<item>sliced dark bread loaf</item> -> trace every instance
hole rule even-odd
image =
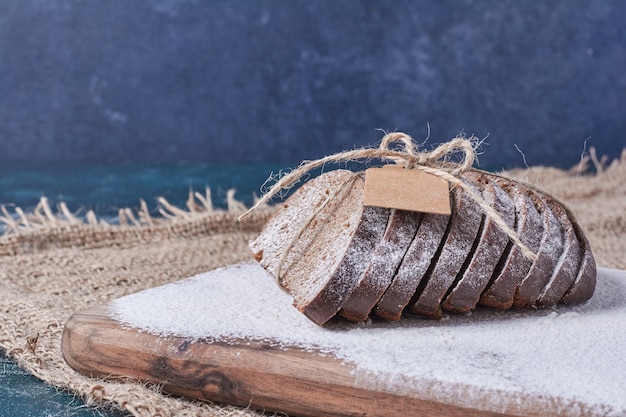
[[[390,284],[418,229],[422,215],[418,213],[392,209],[389,222],[383,238],[379,242],[367,267],[357,286],[344,303],[340,312],[342,316],[352,321],[357,322],[366,320],[372,310]]]
[[[433,318],[442,318],[441,302],[472,251],[481,223],[483,214],[477,203],[461,188],[457,187],[452,189],[453,208],[450,223],[443,247],[434,267],[428,276],[422,291],[415,294],[416,301],[411,305],[411,312]],[[469,181],[468,185],[473,186]]]
[[[440,247],[442,246],[450,218],[448,215],[424,213],[419,227],[391,283],[373,310],[377,316],[390,320],[399,320],[404,309],[410,302],[418,287],[434,261]]]
[[[279,207],[268,221],[260,235],[248,244],[256,260],[275,277],[278,278],[280,267],[286,253],[298,238],[305,224],[314,211],[331,199],[333,193],[341,183],[352,178],[354,174],[347,170],[334,170],[315,178],[305,183],[284,203]],[[315,236],[310,234],[311,239]]]
[[[475,188],[528,248],[538,255],[535,261],[529,260],[462,187],[452,187],[452,215],[420,214],[363,205],[364,189],[363,174],[338,169],[306,183],[278,210],[257,239],[250,244],[256,259],[279,280],[280,284],[292,295],[296,307],[315,323],[322,325],[338,313],[353,321],[364,321],[372,311],[378,316],[391,320],[398,320],[408,305],[413,312],[433,318],[440,318],[444,310],[465,313],[478,304],[505,309],[512,307],[549,307],[558,302],[577,303],[589,300],[595,288],[596,266],[588,241],[572,214],[558,202],[542,192],[505,178],[482,172],[467,171],[462,178],[465,184]]]
[[[479,233],[478,243],[466,268],[460,272],[456,282],[442,304],[443,309],[464,314],[474,308],[478,302],[481,294],[489,282],[507,246],[509,238],[490,217],[485,216],[482,227]],[[510,228],[514,228],[515,220],[515,205],[509,195],[486,175],[482,175],[474,180],[484,184],[483,197],[488,204],[498,213]]]
[[[551,198],[546,198],[546,202],[549,208],[555,215],[564,232],[563,239],[563,249],[552,274],[548,282],[541,293],[538,297],[535,304],[539,307],[551,307],[557,304],[574,282],[576,278],[581,259],[581,245],[577,237],[572,222],[565,209],[559,204]]]
[[[543,228],[542,237],[538,251],[536,252],[537,256],[528,273],[520,283],[516,290],[513,306],[520,308],[534,307],[537,299],[540,295],[548,282],[557,264],[563,250],[563,230],[559,222],[548,205],[544,196],[536,192],[531,191],[529,195],[535,206],[542,217]]]
[[[487,287],[481,296],[479,304],[502,309],[508,309],[513,305],[516,289],[524,277],[528,274],[533,262],[525,257],[519,248],[510,241]],[[529,191],[511,180],[498,177],[494,177],[494,181],[514,200],[516,213],[515,230],[521,241],[535,253],[538,249],[542,238],[543,226],[541,216],[535,207],[529,196]]]
[[[336,314],[357,285],[367,266],[379,241],[385,232],[390,210],[376,207],[363,206],[364,184],[363,176],[355,176],[349,187],[329,203],[304,230],[285,258],[285,270],[281,282],[294,299],[294,305],[310,319],[320,325],[326,322]]]

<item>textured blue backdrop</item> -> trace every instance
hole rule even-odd
[[[523,164],[514,143],[523,151],[529,164],[547,163],[570,167],[579,160],[586,137],[600,152],[615,156],[626,144],[626,2],[619,0],[525,2],[498,0],[398,0],[391,2],[379,0],[252,0],[248,1],[136,0],[85,1],[75,0],[0,0],[0,161],[167,161],[276,161],[289,163],[375,142],[382,136],[375,128],[407,131],[419,140],[425,137],[428,122],[433,130],[429,144],[448,139],[460,132],[488,137],[489,147],[480,162],[493,167]]]

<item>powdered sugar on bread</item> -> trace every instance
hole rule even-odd
[[[393,209],[391,213],[387,228],[384,235],[377,245],[365,270],[355,289],[350,295],[342,307],[341,315],[353,321],[364,321],[390,284],[416,233],[422,216],[418,213]]]
[[[352,321],[365,321],[371,312],[390,320],[398,320],[409,303],[411,312],[440,319],[445,309],[463,314],[474,308],[478,299],[481,304],[497,308],[549,306],[557,301],[578,302],[588,299],[593,292],[595,263],[582,232],[567,210],[538,190],[495,175],[477,171],[466,172],[460,177],[462,185],[451,189],[453,211],[451,216],[404,212],[385,208],[364,206],[364,174],[338,170],[323,175],[302,187],[278,211],[258,238],[250,244],[255,256],[294,298],[294,305],[311,320],[322,325],[338,313]],[[538,254],[534,260],[515,243],[516,239]],[[516,229],[517,237],[511,235],[510,228]]]
[[[461,271],[462,275],[443,303],[444,309],[462,313],[466,313],[475,307],[479,300],[480,295],[489,282],[501,257],[502,257],[508,242],[508,238],[497,226],[490,217],[486,216],[477,247],[465,271]],[[513,202],[507,194],[496,184],[486,178],[478,180],[486,182],[483,194],[485,199],[502,217],[510,227],[514,227],[515,215],[515,207]]]
[[[522,279],[526,276],[532,265],[532,261],[524,257],[518,247],[509,244],[510,250],[506,252],[499,269],[496,270],[495,275],[487,288],[481,296],[480,304],[487,306],[505,309],[510,308],[513,304],[516,289]],[[543,228],[541,216],[529,198],[527,192],[510,180],[496,178],[495,180],[512,198],[515,203],[516,211],[516,230],[521,240],[535,252],[539,249]]]
[[[352,172],[345,170],[336,170],[317,177],[307,182],[292,195],[289,200],[281,205],[266,225],[263,232],[254,240],[250,242],[250,248],[258,261],[276,278],[279,274],[279,268],[286,252],[288,252],[301,231],[302,226],[316,209],[329,200],[332,192],[340,182],[344,181],[352,176]]]
[[[450,216],[446,215],[425,213],[423,217],[417,232],[402,261],[392,282],[374,309],[377,316],[392,320],[399,320],[404,309],[408,305],[427,272],[443,240]]]
[[[441,252],[424,288],[411,308],[413,312],[435,318],[442,317],[441,303],[446,293],[461,270],[465,261],[470,255],[480,227],[482,215],[476,203],[463,191],[456,188],[453,192],[454,198],[454,208],[447,236]]]

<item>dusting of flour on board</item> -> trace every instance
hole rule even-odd
[[[353,368],[357,382],[375,384],[383,389],[402,393],[408,384],[417,384],[425,380],[437,382],[436,394],[441,401],[458,400],[460,387],[469,395],[487,390],[501,392],[497,403],[489,404],[493,411],[502,411],[510,403],[522,401],[525,395],[552,396],[570,404],[582,403],[605,415],[626,415],[626,358],[622,348],[626,343],[626,271],[599,269],[596,293],[590,301],[583,305],[536,311],[499,311],[478,309],[469,316],[453,316],[437,322],[412,316],[398,322],[374,322],[366,326],[336,320],[323,327],[314,324],[292,306],[292,297],[278,287],[273,277],[253,261],[240,264],[208,272],[185,280],[137,293],[114,301],[110,305],[112,317],[125,325],[159,335],[221,341],[237,339],[268,341],[277,346],[297,347],[335,356]]]

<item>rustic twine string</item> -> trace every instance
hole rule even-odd
[[[289,190],[309,172],[330,163],[377,159],[403,165],[407,169],[416,169],[436,176],[445,180],[454,187],[460,187],[478,204],[481,209],[509,238],[514,244],[518,246],[525,257],[534,261],[537,255],[521,241],[516,232],[508,226],[502,218],[482,197],[475,189],[463,181],[460,175],[472,168],[476,155],[475,149],[471,140],[457,137],[450,141],[441,145],[429,152],[425,151],[417,152],[417,146],[410,136],[401,132],[392,132],[384,136],[378,148],[363,148],[342,152],[312,161],[305,161],[296,169],[280,178],[251,208],[240,216],[239,220],[244,219],[259,206],[265,203],[282,190]],[[463,153],[463,158],[460,163],[451,163],[446,160],[451,155],[458,152]],[[404,145],[401,150],[392,148],[392,143],[400,142]]]

